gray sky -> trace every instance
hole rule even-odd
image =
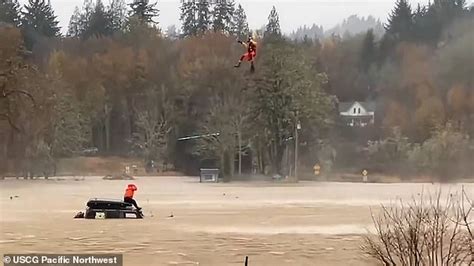
[[[304,25],[311,25],[315,23],[324,27],[324,29],[328,29],[334,26],[349,16],[355,14],[362,16],[366,16],[371,15],[385,22],[389,13],[394,6],[395,0],[367,0],[363,1],[357,0],[280,0],[275,1],[261,0],[237,0],[236,3],[240,3],[246,12],[250,28],[253,29],[259,28],[267,22],[268,15],[273,5],[275,6],[279,14],[281,28],[284,33],[289,33],[298,27]],[[160,9],[160,15],[158,21],[161,27],[165,29],[169,26],[174,24],[179,26],[180,0],[158,0],[158,9]],[[51,0],[51,3],[60,21],[60,25],[63,32],[67,31],[67,25],[74,9],[77,6],[81,7],[83,0]],[[409,0],[414,8],[418,3],[425,4],[430,0]],[[20,0],[23,5],[28,0]],[[106,4],[110,0],[101,0]],[[126,0],[127,4],[132,0]],[[149,0],[154,3],[157,0]],[[467,2],[472,3],[472,0]]]

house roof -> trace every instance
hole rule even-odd
[[[351,102],[340,102],[339,105],[339,112],[345,112],[349,110],[356,102],[360,104],[367,112],[375,112],[376,107],[376,103],[373,101],[353,101]]]
[[[340,102],[338,106],[339,110],[339,112],[344,112],[348,110],[349,110],[349,109],[353,104],[355,102]]]

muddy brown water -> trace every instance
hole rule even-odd
[[[121,198],[123,190],[130,181],[115,180],[109,181],[96,177],[87,177],[81,181],[75,181],[72,177],[61,180],[0,180],[0,249],[1,253],[124,253],[124,265],[243,265],[245,256],[249,256],[249,265],[377,265],[360,251],[362,235],[371,230],[370,209],[377,211],[379,204],[390,204],[396,198],[408,199],[421,191],[458,191],[462,184],[439,185],[435,184],[374,184],[301,182],[295,185],[259,183],[203,184],[193,177],[139,177],[134,182],[139,188],[136,197],[146,216],[144,220],[96,220],[72,219],[76,212],[83,210],[88,199],[93,197],[110,198]],[[474,184],[464,184],[466,190],[474,194]]]

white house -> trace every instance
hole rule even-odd
[[[355,101],[351,102],[343,102],[339,103],[339,113],[342,119],[347,126],[356,127],[364,127],[374,123],[375,111],[375,102],[364,102]]]

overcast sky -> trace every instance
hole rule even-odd
[[[280,24],[283,32],[289,33],[298,27],[304,25],[311,25],[315,23],[324,27],[324,29],[328,29],[334,26],[349,16],[355,14],[362,16],[366,16],[371,15],[385,22],[388,14],[394,6],[395,0],[296,0],[280,0],[276,1],[260,0],[242,0],[235,2],[241,4],[246,12],[250,28],[255,29],[259,28],[266,23],[268,15],[273,5],[276,7],[280,17]],[[160,15],[158,21],[161,27],[165,29],[169,26],[174,24],[179,26],[180,0],[158,0],[157,6],[160,11]],[[77,6],[81,7],[83,0],[51,0],[51,3],[60,22],[60,26],[63,27],[63,33],[67,30],[68,23],[74,9]],[[425,4],[430,0],[409,0],[414,8],[418,3]],[[28,0],[19,0],[23,5]],[[101,0],[106,4],[110,0]],[[126,0],[127,4],[133,0]],[[153,3],[157,0],[149,0]],[[471,0],[468,3],[474,2]]]

